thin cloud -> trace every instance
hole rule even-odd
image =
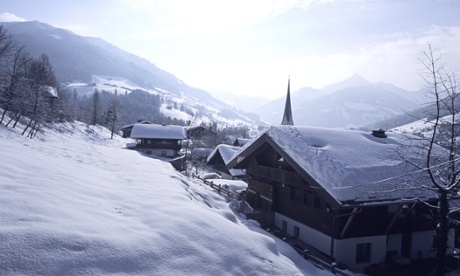
[[[14,14],[7,12],[2,12],[4,13],[0,13],[0,22],[21,22],[26,21],[26,19],[19,17]]]

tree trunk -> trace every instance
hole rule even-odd
[[[2,116],[0,120],[0,124],[2,124],[3,121],[6,113],[8,109],[6,106],[2,114]]]
[[[15,119],[18,114],[19,113],[15,113],[15,114],[12,115],[14,116],[11,116],[9,121],[7,122],[5,126],[8,127],[9,124]]]
[[[23,113],[19,112],[16,118],[14,125],[13,124],[12,128],[15,128],[22,115],[22,114]]]
[[[29,122],[23,131],[21,135],[24,135],[28,129],[31,125],[33,121],[33,119],[32,117],[29,121]]]
[[[438,243],[436,259],[435,275],[440,276],[445,274],[446,256],[448,240],[448,230],[449,232],[448,223],[448,215],[449,207],[447,195],[446,191],[442,189],[439,189],[440,196],[439,209],[439,224]]]

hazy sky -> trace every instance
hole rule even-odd
[[[449,66],[460,69],[460,0],[240,0],[83,0],[0,0],[0,21],[35,20],[71,30],[79,35],[99,37],[125,50],[147,59],[162,69],[171,73],[190,85],[207,90],[218,89],[245,95],[261,95],[273,98],[283,96],[286,91],[288,74],[291,76],[291,92],[306,86],[317,88],[342,80],[356,73],[360,74],[371,82],[388,82],[409,90],[417,90],[424,84],[418,73],[421,68],[418,59],[429,43],[447,53],[446,61]]]

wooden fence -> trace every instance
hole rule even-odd
[[[212,188],[217,190],[219,194],[222,194],[227,196],[231,198],[235,198],[236,196],[235,194],[230,191],[227,187],[223,187],[223,186],[219,184],[215,184],[212,180],[202,179],[204,178],[196,177],[204,182],[205,184],[210,186]]]

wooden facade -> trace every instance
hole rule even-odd
[[[156,139],[142,138],[137,140],[136,149],[141,150],[147,154],[154,154],[159,156],[172,157],[178,156],[179,151],[181,150],[182,146],[181,140],[171,139]]]
[[[281,160],[281,156],[271,147],[249,160],[246,172],[250,177],[248,188],[250,193],[249,197],[253,207],[260,208],[268,212],[278,212],[335,238],[340,239],[366,236],[383,235],[416,231],[435,230],[434,220],[432,212],[424,203],[408,202],[407,204],[397,203],[390,205],[377,203],[366,206],[346,206],[334,207],[334,203],[323,197],[318,191],[318,185],[311,185],[288,164]]]
[[[433,258],[432,246],[437,220],[428,206],[416,200],[388,200],[360,202],[340,202],[332,196],[304,170],[300,170],[296,161],[265,135],[258,139],[247,150],[242,152],[229,163],[230,167],[239,168],[245,168],[249,178],[246,200],[254,208],[263,212],[275,214],[271,224],[279,228],[288,234],[311,245],[335,261],[344,263],[350,267],[361,270],[373,263],[377,263],[392,255],[401,255],[410,259]],[[436,200],[431,200],[430,204],[436,205]]]

